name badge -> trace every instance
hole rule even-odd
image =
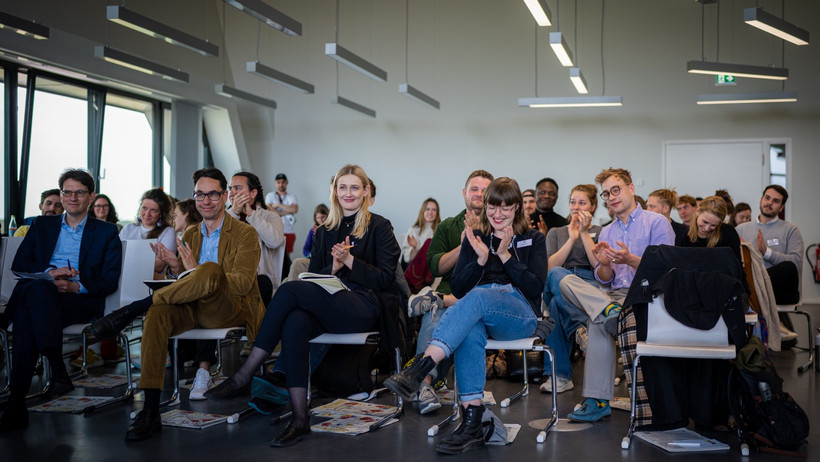
[[[590,238],[595,238],[597,234],[598,233],[589,233]]]
[[[765,242],[767,242],[767,246],[779,246],[779,240],[776,238],[772,238],[774,239],[769,239]]]
[[[530,246],[532,245],[532,239],[530,238],[531,239],[521,240],[523,241],[518,241],[516,247],[519,248]]]

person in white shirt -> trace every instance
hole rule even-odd
[[[170,252],[175,253],[177,248],[175,231],[173,225],[171,200],[159,187],[145,192],[141,198],[139,212],[136,222],[125,226],[120,233],[120,240],[156,239],[158,243],[162,243]],[[155,276],[163,274],[167,266],[160,258],[155,258]]]
[[[294,227],[296,220],[295,215],[298,211],[298,201],[296,196],[287,192],[288,181],[287,176],[283,173],[278,173],[275,178],[276,191],[269,193],[265,196],[265,202],[267,209],[278,214],[282,219],[286,242],[286,252],[283,267],[283,273],[288,274],[291,262],[289,255],[293,250],[296,238]]]
[[[441,220],[439,213],[439,204],[434,198],[430,197],[424,201],[417,218],[414,224],[408,231],[402,244],[402,262],[407,265],[415,258],[421,248],[427,240],[432,238],[435,230]]]

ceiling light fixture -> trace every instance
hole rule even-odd
[[[186,83],[189,81],[189,74],[180,70],[171,68],[112,48],[107,46],[95,46],[95,57],[102,59],[108,62],[151,75],[159,76],[165,79]]]
[[[549,43],[560,62],[564,67],[573,67],[573,57],[565,41],[561,32],[549,32]]]
[[[586,81],[581,72],[580,68],[574,67],[571,68],[569,73],[571,81],[579,94],[587,94],[588,90]]]
[[[528,8],[536,22],[540,26],[550,26],[551,24],[550,18],[551,12],[545,0],[524,0],[524,2]]]
[[[238,98],[261,105],[266,106],[272,109],[276,109],[277,105],[276,101],[258,96],[229,86],[225,84],[217,84],[215,87],[215,93],[219,95],[231,98]]]
[[[0,28],[4,29],[8,29],[18,34],[40,40],[48,39],[50,34],[50,30],[47,26],[2,12],[0,12]]]
[[[790,92],[751,93],[717,94],[707,94],[697,95],[697,105],[703,105],[734,104],[769,103],[797,102],[797,91]]]
[[[518,103],[519,107],[542,108],[584,107],[618,107],[622,106],[622,97],[618,96],[584,96],[580,97],[556,97],[534,98],[519,98]]]
[[[240,10],[282,32],[290,36],[302,36],[302,24],[284,13],[272,7],[260,0],[224,0],[224,2]]]
[[[114,5],[106,7],[106,15],[107,19],[118,24],[144,34],[187,49],[204,56],[218,56],[219,49],[216,45],[200,39],[179,30],[156,21],[127,9],[121,6]]]
[[[246,64],[246,71],[256,75],[270,80],[306,94],[313,94],[315,90],[313,85],[297,78],[281,72],[264,65],[257,61],[248,61]]]
[[[753,8],[744,8],[744,22],[766,32],[796,45],[809,45],[809,32],[784,20],[766,12],[761,8]]]
[[[784,80],[788,79],[788,69],[782,68],[725,63],[701,61],[688,61],[686,70],[690,73],[715,75],[722,74],[729,74],[738,77],[777,80]]]
[[[385,82],[387,81],[387,72],[343,47],[337,43],[325,43],[325,54],[330,57],[362,73],[375,80]]]
[[[405,18],[405,83],[399,84],[398,89],[399,93],[406,95],[411,98],[420,103],[428,106],[433,109],[440,110],[440,103],[435,99],[414,87],[409,84],[409,0],[405,0],[405,7],[406,11]]]
[[[404,94],[418,102],[426,105],[434,109],[440,109],[440,103],[433,98],[408,84],[399,84],[398,92]]]
[[[372,109],[337,95],[336,103],[343,106],[372,118],[376,118],[376,111]]]

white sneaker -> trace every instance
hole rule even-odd
[[[575,340],[579,347],[581,351],[585,353],[587,348],[588,339],[587,328],[585,327],[581,327],[576,330],[575,335]]]
[[[557,379],[557,393],[559,394],[573,389],[574,385],[571,379],[559,376]],[[552,393],[553,389],[552,382],[552,377],[548,377],[542,385],[541,383],[540,390],[545,393]]]
[[[202,368],[198,368],[189,397],[189,400],[206,400],[204,393],[214,386],[209,371]]]
[[[781,339],[783,341],[793,340],[798,338],[798,334],[790,330],[783,325],[781,323],[780,327]]]
[[[429,311],[443,308],[444,304],[443,297],[442,295],[434,291],[431,287],[427,286],[422,289],[417,295],[411,296],[408,302],[408,317],[422,316]]]
[[[441,404],[438,396],[430,384],[424,381],[423,380],[418,395],[418,405],[419,413],[423,415],[441,408]]]

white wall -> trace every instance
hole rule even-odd
[[[521,0],[412,0],[410,7],[409,83],[441,101],[442,110],[432,111],[397,93],[396,86],[405,81],[405,2],[400,0],[342,0],[339,43],[389,71],[388,83],[376,82],[339,65],[339,94],[378,111],[375,121],[335,105],[337,81],[335,61],[323,55],[323,43],[334,41],[334,0],[265,0],[304,23],[304,37],[292,38],[263,26],[258,56],[261,61],[316,85],[316,95],[304,95],[244,73],[244,62],[256,59],[258,22],[231,7],[226,8],[228,56],[224,80],[240,89],[277,100],[279,107],[275,112],[213,95],[213,84],[223,82],[222,58],[204,58],[110,24],[108,38],[112,46],[166,63],[173,63],[192,74],[188,85],[146,77],[91,58],[91,45],[106,42],[104,2],[79,8],[74,2],[38,1],[37,19],[52,26],[58,39],[45,44],[0,31],[0,46],[99,75],[140,84],[189,101],[230,108],[228,133],[243,135],[230,149],[241,165],[259,174],[270,190],[276,172],[286,172],[302,206],[296,230],[301,241],[312,221],[310,214],[314,205],[327,200],[327,180],[345,162],[361,163],[379,186],[376,210],[391,219],[399,233],[408,229],[423,199],[431,195],[440,201],[444,215],[455,214],[463,205],[460,195],[465,176],[476,167],[516,178],[526,188],[544,176],[552,176],[561,184],[558,212],[566,212],[566,190],[578,183],[588,183],[600,169],[612,165],[630,168],[643,196],[661,185],[661,154],[663,141],[780,138],[792,139],[789,184],[792,220],[799,225],[807,244],[820,241],[820,215],[817,211],[820,133],[820,54],[817,42],[804,48],[786,44],[785,65],[791,72],[784,90],[798,90],[798,104],[696,107],[695,94],[722,92],[781,91],[780,82],[741,80],[735,88],[717,90],[709,77],[686,74],[686,60],[701,60],[701,5],[690,1],[623,0],[606,2],[604,49],[607,95],[622,95],[624,108],[537,110],[517,107],[517,98],[534,96],[534,24]],[[721,6],[720,61],[781,66],[781,42],[741,22],[742,5],[727,1]],[[570,2],[561,2],[560,27],[575,52],[593,95],[603,93],[600,45],[600,2],[579,2],[578,47],[574,43],[574,16]],[[220,44],[223,2],[219,0],[166,2],[153,0],[130,4],[129,8]],[[546,34],[557,27],[538,29],[538,96],[573,96],[574,90],[546,43]],[[820,3],[809,0],[787,1],[785,17],[820,37]],[[706,59],[715,61],[715,5],[706,6]],[[820,288],[804,269],[804,299],[820,304]],[[13,4],[0,9],[31,18],[32,6]],[[779,15],[780,2],[763,0],[760,5]],[[709,165],[693,165],[692,169],[708,169]],[[555,12],[556,0],[547,1]]]

